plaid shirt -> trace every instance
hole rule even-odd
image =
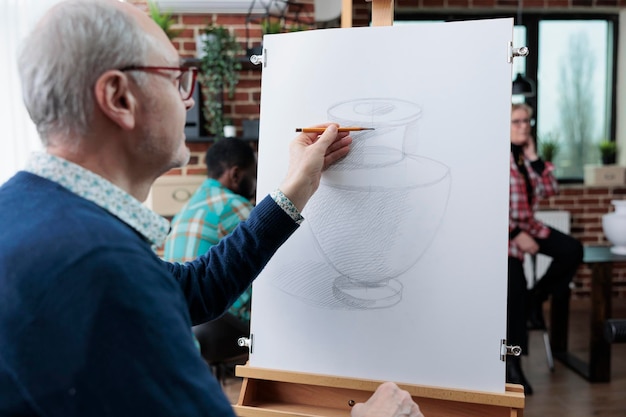
[[[184,262],[193,260],[198,256],[208,251],[211,246],[215,245],[224,237],[233,231],[240,222],[248,218],[253,207],[249,200],[233,192],[220,184],[217,180],[209,178],[202,183],[198,189],[182,209],[172,220],[172,229],[166,239],[164,249],[164,259],[171,262]],[[243,320],[249,320],[250,310],[251,287],[235,301],[228,311]]]
[[[517,228],[522,231],[526,232],[534,238],[546,238],[549,234],[549,228],[539,221],[535,219],[534,214],[539,199],[545,198],[551,196],[556,195],[558,191],[558,185],[556,180],[552,173],[554,168],[550,162],[545,162],[545,168],[541,174],[535,171],[528,159],[524,158],[524,164],[528,173],[532,188],[533,194],[529,200],[524,176],[519,170],[517,166],[512,153],[510,159],[510,196],[509,219],[509,234]],[[516,244],[510,238],[508,256],[517,258],[523,260],[524,254]]]

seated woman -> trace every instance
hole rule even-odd
[[[533,216],[539,199],[555,195],[558,191],[558,185],[553,173],[554,166],[549,162],[545,162],[538,157],[534,140],[531,136],[531,128],[532,108],[525,104],[513,104],[511,116],[510,193],[509,222],[507,341],[509,345],[519,345],[524,353],[528,351],[528,336],[527,327],[545,329],[542,306],[549,296],[568,296],[570,283],[583,257],[583,248],[580,242],[573,238],[543,224]],[[541,253],[553,258],[550,267],[529,292],[523,266],[524,254],[534,254]],[[520,357],[508,356],[506,367],[506,382],[522,384],[527,395],[532,394],[532,389],[522,370]]]

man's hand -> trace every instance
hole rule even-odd
[[[401,390],[395,383],[387,382],[380,385],[372,396],[364,403],[355,404],[351,412],[351,417],[399,417],[403,416],[416,417],[424,417],[420,410],[418,405],[413,401],[411,396],[407,391]]]
[[[337,132],[337,124],[323,124],[315,127],[326,127],[325,132],[320,135],[316,133],[301,133],[290,145],[290,158],[287,176],[279,188],[291,201],[297,208],[301,211],[319,186],[322,172],[333,163],[347,155],[352,139],[347,132]]]

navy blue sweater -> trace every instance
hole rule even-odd
[[[105,210],[50,181],[21,171],[0,188],[0,416],[152,416],[233,416],[233,411],[193,342],[191,326],[221,315],[258,274],[276,250],[298,226],[268,197],[259,203],[250,217],[227,238],[193,263],[183,265],[166,263],[157,257],[146,240],[133,229]]]

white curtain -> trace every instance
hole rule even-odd
[[[0,64],[0,185],[8,179],[16,172],[22,168],[31,152],[42,148],[41,144],[34,125],[31,121],[23,104],[17,66],[17,58],[20,44],[46,10],[61,0],[0,0],[0,56],[2,60]]]

